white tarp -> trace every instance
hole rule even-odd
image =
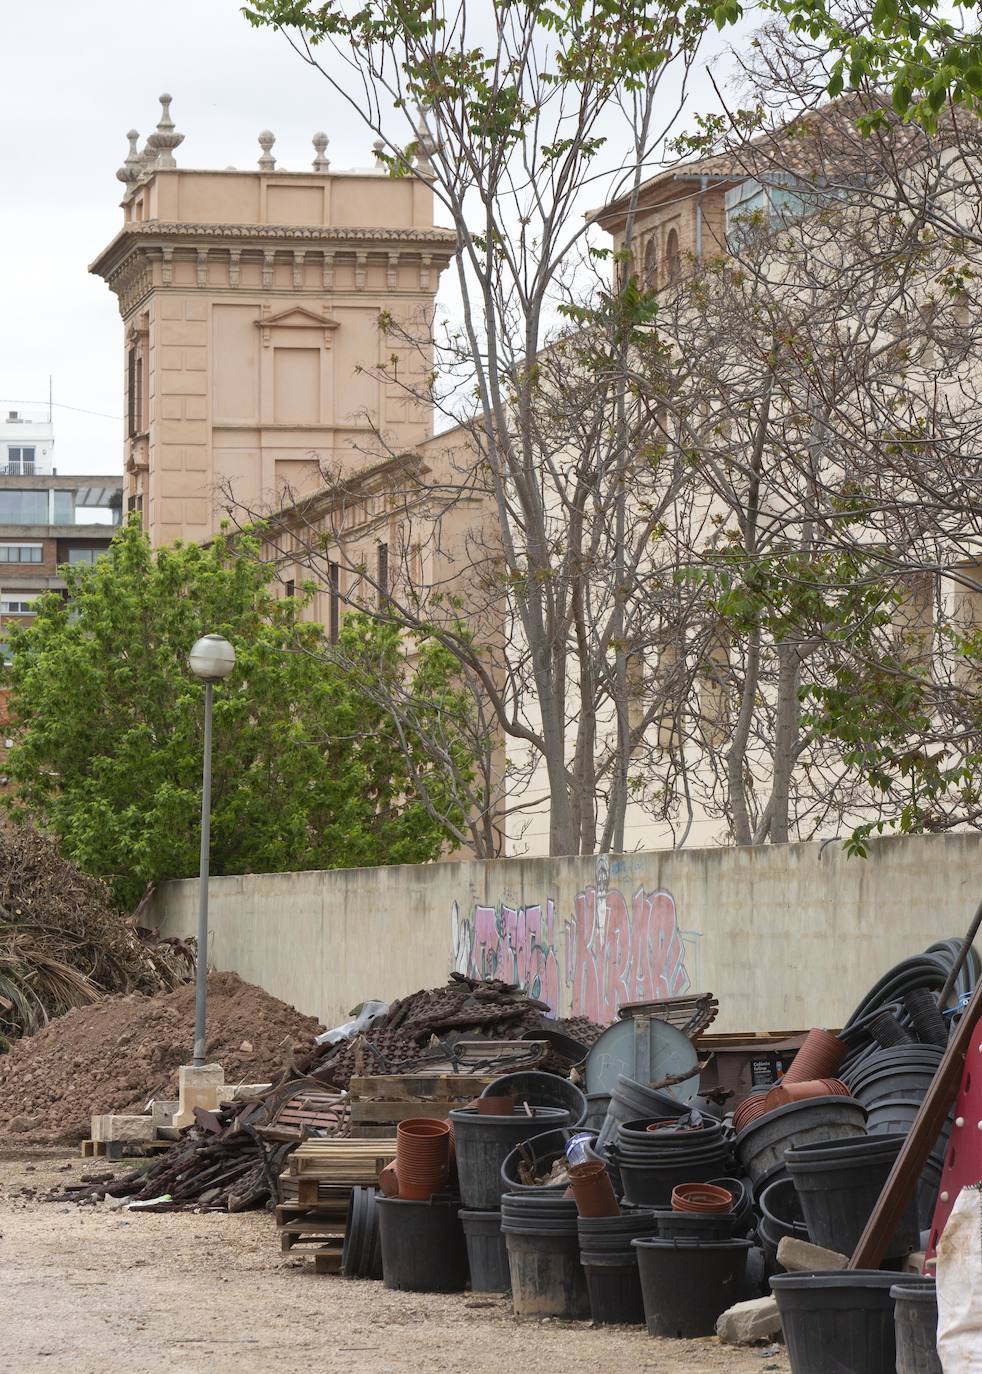
[[[939,1317],[938,1332],[938,1350],[944,1374],[982,1374],[982,1184],[962,1188],[944,1229],[938,1247],[936,1275]]]

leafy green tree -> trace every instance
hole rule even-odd
[[[212,873],[263,872],[426,861],[440,854],[452,814],[440,815],[440,778],[428,777],[427,803],[421,801],[408,773],[405,750],[414,747],[364,688],[365,678],[420,679],[430,708],[452,718],[458,707],[446,654],[430,643],[415,644],[411,668],[404,641],[394,629],[350,616],[342,631],[344,666],[334,660],[320,627],[299,621],[297,602],[272,595],[273,570],[258,559],[253,541],[216,539],[208,548],[186,543],[154,552],[136,523],[128,525],[93,568],[67,567],[68,599],[51,594],[42,601],[33,625],[14,632],[11,708],[17,731],[8,769],[16,785],[11,807],[56,835],[66,856],[109,883],[118,902],[131,905],[149,882],[197,873],[204,688],[187,669],[187,653],[198,635],[209,631],[225,635],[237,650],[236,670],[215,692]]]

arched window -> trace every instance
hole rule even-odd
[[[667,278],[669,282],[674,282],[678,279],[681,269],[679,242],[677,231],[673,227],[669,232],[666,243],[666,260]]]
[[[645,289],[649,291],[655,290],[657,286],[657,251],[654,235],[647,239],[644,252],[644,267],[643,284]]]

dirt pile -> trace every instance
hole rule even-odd
[[[32,1036],[19,1040],[8,1053],[0,1055],[0,1136],[14,1134],[20,1139],[77,1141],[88,1136],[91,1114],[140,1112],[150,1097],[177,1098],[178,1066],[190,1062],[193,1038],[194,986],[190,984],[153,996],[130,994],[69,1011]],[[230,972],[209,975],[207,1057],[223,1064],[228,1083],[266,1081],[296,1053],[307,1051],[320,1024]]]

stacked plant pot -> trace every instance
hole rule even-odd
[[[418,1117],[398,1123],[394,1174],[399,1193],[393,1196],[377,1195],[375,1203],[379,1233],[383,1282],[388,1288],[440,1292],[462,1291],[466,1287],[468,1274],[467,1253],[459,1215],[460,1199],[446,1188],[450,1180],[453,1140],[449,1122]]]
[[[613,1217],[595,1218],[579,1217],[578,1226],[581,1263],[586,1277],[592,1320],[598,1324],[644,1324],[645,1316],[637,1256],[633,1243],[636,1238],[656,1235],[658,1231],[658,1215],[652,1210],[637,1210]]]
[[[557,1192],[527,1192],[504,1195],[501,1199],[501,1228],[506,1240],[513,1308],[516,1315],[581,1319],[590,1316],[590,1303],[585,1273],[581,1263],[576,1203]]]
[[[511,1154],[525,1149],[539,1136],[568,1138],[568,1127],[583,1119],[586,1113],[586,1098],[574,1084],[551,1073],[530,1072],[505,1075],[488,1086],[475,1105],[449,1113],[455,1134],[457,1167],[462,1205],[460,1213],[469,1256],[472,1286],[475,1292],[508,1292],[510,1281],[506,1243],[501,1224],[500,1198],[509,1185],[502,1178],[502,1167]]]
[[[752,1180],[758,1198],[766,1186],[779,1178],[788,1177],[784,1153],[795,1145],[865,1135],[866,1112],[863,1106],[851,1098],[830,1095],[792,1103],[769,1112],[753,1121],[738,1134],[736,1141],[736,1153],[743,1172]]]
[[[852,1254],[875,1207],[905,1139],[904,1135],[880,1135],[814,1142],[787,1150],[785,1158],[812,1242],[847,1255]],[[885,1252],[887,1261],[903,1258],[918,1247],[920,1231],[915,1200],[913,1196]]]
[[[643,1118],[651,1119],[685,1115],[689,1108],[666,1092],[649,1088],[624,1075],[618,1075],[607,1109],[605,1119],[599,1130],[597,1145],[598,1152],[616,1143],[618,1126]]]
[[[609,1152],[619,1174],[626,1203],[645,1207],[669,1206],[673,1190],[678,1184],[708,1182],[715,1176],[727,1173],[732,1156],[730,1132],[723,1124],[710,1118],[684,1118],[646,1119],[619,1124],[615,1144]]]

